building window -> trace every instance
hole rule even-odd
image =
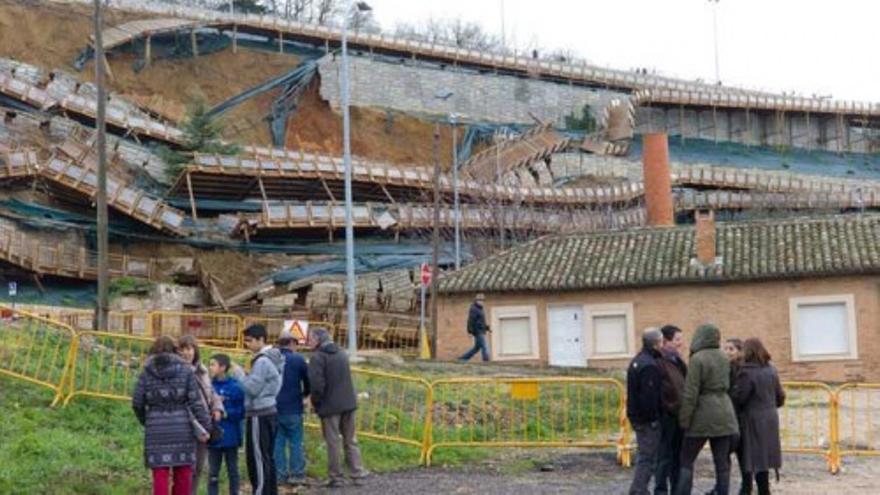
[[[507,307],[495,307],[491,309],[492,314],[491,351],[494,360],[534,360],[539,359],[539,350],[537,324],[537,312],[535,306],[509,306]]]
[[[857,348],[857,330],[854,305],[854,296],[846,295],[823,296],[792,298],[790,302],[790,315],[792,342],[792,360],[796,361],[857,359],[858,355]]]
[[[610,304],[602,305],[587,306],[588,358],[595,359],[613,359],[629,357],[634,354],[634,329],[633,308],[632,304]]]

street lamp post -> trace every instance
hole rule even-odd
[[[343,118],[343,152],[344,174],[345,228],[347,295],[347,312],[348,330],[347,334],[348,344],[348,352],[352,358],[356,357],[357,346],[356,286],[354,262],[354,241],[352,203],[352,175],[350,133],[350,114],[349,110],[350,100],[349,75],[347,49],[347,38],[348,20],[355,8],[359,11],[368,11],[372,9],[366,2],[358,2],[354,5],[348,0],[343,19],[341,34],[341,53],[342,63],[340,80],[341,86],[341,103]]]
[[[717,12],[720,0],[709,0],[709,3],[713,4],[712,11],[713,9],[713,22],[714,44],[715,75],[716,84],[721,84],[719,65],[718,31],[717,16]]]
[[[107,331],[108,327],[109,303],[108,292],[109,288],[108,253],[108,237],[107,182],[106,170],[107,166],[106,151],[106,92],[105,85],[106,61],[103,43],[103,17],[101,0],[94,0],[94,29],[96,99],[96,143],[98,163],[97,170],[96,214],[97,230],[96,235],[98,256],[97,263],[97,325],[96,329],[100,331]]]
[[[453,153],[452,160],[453,192],[453,213],[454,235],[454,265],[456,270],[460,269],[460,209],[458,185],[458,167],[457,144],[457,122],[458,116],[454,113],[449,113],[447,118],[452,132],[452,149]],[[440,100],[447,101],[454,95],[454,92],[448,89],[441,89],[435,93],[435,98]],[[439,181],[436,187],[439,187]]]
[[[452,165],[453,175],[453,196],[454,205],[453,209],[454,219],[454,262],[455,270],[459,270],[461,266],[460,241],[460,211],[458,181],[458,165],[457,142],[457,115],[453,113],[449,117],[452,130],[452,135],[453,161]]]

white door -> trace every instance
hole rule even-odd
[[[587,367],[584,337],[583,307],[579,306],[558,306],[548,308],[549,348],[549,364],[553,366],[580,367]]]

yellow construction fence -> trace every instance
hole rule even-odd
[[[564,447],[614,449],[622,466],[630,466],[633,436],[625,415],[625,383],[613,378],[548,377],[458,377],[430,381],[417,377],[356,368],[352,369],[359,400],[357,418],[359,435],[411,446],[419,452],[420,462],[429,466],[436,449],[451,448],[524,447]],[[216,352],[224,352],[246,368],[250,357],[239,346],[242,325],[261,322],[280,332],[280,323],[230,315],[155,313],[146,318],[143,334],[79,331],[68,324],[0,306],[0,373],[47,388],[53,392],[52,404],[67,403],[78,395],[128,401],[155,335],[179,335],[201,328],[202,356],[205,362]],[[834,388],[821,382],[784,382],[787,399],[779,413],[783,451],[824,457],[831,472],[838,472],[845,456],[880,456],[880,384],[848,383]],[[307,417],[308,426],[320,426],[314,416]],[[337,337],[343,337],[336,327],[322,322],[312,322],[338,331]]]

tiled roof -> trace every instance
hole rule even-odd
[[[510,249],[443,277],[440,281],[440,292],[479,292],[572,290],[651,286],[718,281],[763,280],[880,272],[880,215],[839,215],[834,216],[766,221],[716,223],[716,251],[722,260],[720,265],[705,269],[691,260],[695,257],[695,229],[693,225],[670,227],[654,227],[546,237]]]

